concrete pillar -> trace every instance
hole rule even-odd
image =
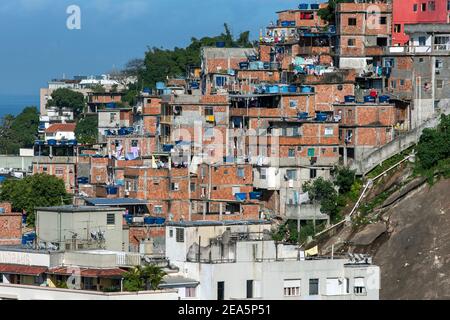
[[[348,146],[344,145],[343,154],[344,162],[344,166],[347,166],[348,164],[347,149],[347,147]]]

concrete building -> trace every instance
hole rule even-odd
[[[130,268],[141,264],[141,255],[104,250],[67,252],[31,249],[25,249],[17,247],[1,247],[0,252],[0,300],[176,300],[180,298],[179,288],[184,291],[189,284],[183,284],[183,278],[174,283],[170,278],[165,288],[155,291],[127,292],[123,290],[123,275]]]
[[[70,251],[84,249],[103,249],[117,251],[128,250],[128,240],[124,235],[122,227],[123,221],[124,209],[118,208],[103,207],[69,206],[61,206],[63,207],[39,208],[36,209],[36,230],[38,241],[43,245],[49,247],[54,247],[60,250],[65,250]]]
[[[380,276],[379,267],[372,265],[369,257],[359,263],[340,257],[309,257],[296,246],[278,244],[270,239],[270,225],[254,221],[255,222],[219,223],[206,222],[196,223],[172,223],[167,226],[166,239],[167,257],[170,263],[179,267],[181,275],[200,282],[194,295],[202,300],[332,300],[379,300]]]

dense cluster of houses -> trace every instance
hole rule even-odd
[[[74,207],[42,209],[39,216],[48,221],[37,226],[37,242],[50,243],[62,258],[56,263],[51,257],[39,275],[52,275],[52,268],[61,266],[71,252],[96,249],[139,254],[143,257],[161,256],[180,281],[172,281],[172,288],[182,287],[182,298],[224,299],[263,298],[378,298],[378,287],[364,285],[371,271],[379,281],[379,269],[367,262],[354,264],[345,259],[308,259],[300,249],[287,246],[282,248],[266,237],[270,219],[278,216],[300,220],[330,220],[303,191],[304,183],[320,177],[330,180],[332,170],[336,165],[348,166],[363,176],[383,161],[411,146],[421,129],[449,106],[450,0],[397,0],[360,1],[337,4],[335,26],[319,18],[318,10],[326,5],[300,4],[298,8],[277,12],[278,19],[261,32],[257,48],[225,48],[223,43],[201,49],[201,66],[190,67],[184,79],[172,79],[156,84],[156,90],[143,89],[135,106],[123,105],[119,84],[104,78],[105,92],[93,92],[83,87],[82,79],[54,81],[41,93],[41,140],[36,142],[32,164],[33,173],[46,173],[63,179],[68,192],[74,195]],[[46,106],[52,90],[62,87],[78,90],[88,98],[84,113],[98,117],[98,142],[93,145],[79,145],[74,136],[73,114],[68,110]],[[105,231],[112,246],[98,247],[92,233]],[[233,278],[226,278],[221,268],[237,268]],[[61,216],[79,220],[62,227]],[[275,269],[281,278],[274,278]]]

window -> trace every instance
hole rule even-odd
[[[184,229],[182,228],[177,228],[176,231],[176,241],[179,243],[184,243]]]
[[[399,24],[395,24],[394,27],[394,32],[396,33],[400,33],[401,31],[401,25]]]
[[[294,158],[295,156],[295,148],[290,148],[288,151],[288,157],[290,158]]]
[[[115,214],[107,214],[107,225],[115,225]]]
[[[131,142],[131,146],[135,148],[138,147],[138,140],[132,140]]]
[[[237,176],[241,178],[245,178],[245,172],[244,168],[238,168],[237,171]]]
[[[309,148],[308,151],[308,157],[314,157],[315,155],[315,149],[313,148]]]
[[[169,232],[169,237],[172,238],[173,238],[173,229],[170,229]]]
[[[447,9],[449,12],[450,10],[450,0],[448,0]]]
[[[299,132],[299,128],[297,127],[293,127],[292,130],[292,134],[295,138],[296,137],[300,135]]]
[[[64,169],[60,168],[56,168],[55,173],[57,175],[63,175],[64,173]]]
[[[161,206],[155,206],[154,209],[154,214],[160,215],[163,214],[163,207]]]
[[[186,288],[185,291],[185,297],[188,298],[196,298],[196,288]]]
[[[309,282],[309,295],[313,296],[314,295],[319,295],[319,279],[310,279]]]
[[[110,113],[110,123],[112,123],[116,121],[116,114],[114,113]]]
[[[289,181],[290,180],[297,180],[297,170],[286,170],[286,175]]]
[[[379,21],[381,25],[386,25],[387,23],[387,19],[384,15],[383,17],[380,17],[380,21]]]
[[[435,11],[435,2],[433,1],[429,1],[428,4],[429,10],[431,11]]]
[[[437,80],[437,85],[436,85],[438,89],[443,89],[444,85],[444,81],[442,80]]]
[[[420,47],[421,46],[425,46],[426,44],[426,37],[422,36],[421,35],[418,39]]]
[[[436,60],[436,68],[439,69],[443,68],[443,61],[441,60]]]
[[[348,18],[348,25],[351,26],[356,26],[357,20],[356,18]]]
[[[418,10],[418,4],[414,4],[413,7],[413,12],[417,12]]]
[[[332,136],[334,135],[334,131],[332,127],[326,127],[325,130],[325,136]]]
[[[377,46],[387,46],[388,44],[388,39],[385,37],[378,37],[377,40]]]
[[[284,296],[287,297],[291,297],[300,296],[301,294],[300,290],[301,284],[301,280],[284,280]]]
[[[355,46],[355,39],[348,39],[348,46],[352,47]]]
[[[298,104],[298,101],[296,100],[290,100],[289,103],[290,108],[297,108]]]
[[[427,4],[426,3],[422,3],[421,8],[421,9],[424,13],[427,9]]]
[[[267,179],[267,168],[261,168],[260,171],[260,179],[264,180]]]
[[[190,186],[190,190],[191,192],[195,192],[196,190],[196,184],[195,183],[191,183]]]
[[[171,183],[171,191],[179,191],[179,184],[177,183]]]
[[[224,297],[225,289],[225,282],[222,281],[217,283],[217,298],[219,301],[224,300],[225,296]]]
[[[211,107],[206,107],[205,110],[205,116],[213,116],[214,114],[213,108]]]
[[[247,294],[246,295],[247,299],[252,299],[253,297],[253,280],[247,280],[246,286],[246,290]]]
[[[405,84],[405,80],[404,79],[400,79],[400,86],[404,86]]]
[[[317,169],[310,169],[310,179],[315,179],[317,176]]]
[[[366,295],[366,290],[364,282],[364,278],[355,278],[354,281],[354,294],[357,295]]]

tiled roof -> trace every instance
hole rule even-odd
[[[123,270],[118,268],[108,269],[83,268],[80,269],[81,273],[80,276],[85,277],[114,277],[114,278],[118,277],[122,277],[122,276],[126,271]],[[57,267],[55,268],[49,269],[48,274],[63,275],[72,275],[73,273],[74,268],[61,267]]]
[[[0,264],[0,273],[12,274],[16,274],[34,276],[38,276],[46,272],[48,267],[32,266],[19,265],[5,264]]]
[[[74,132],[76,128],[76,124],[74,123],[70,123],[68,124],[54,124],[52,125],[48,128],[46,130],[47,133],[66,132]]]

